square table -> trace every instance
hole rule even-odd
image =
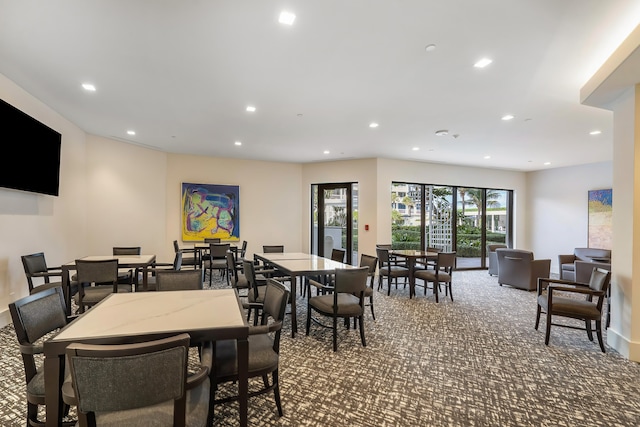
[[[292,253],[297,255],[287,255],[287,253],[264,253],[260,254],[254,254],[255,257],[277,268],[281,271],[291,276],[291,308],[292,338],[297,332],[296,294],[297,278],[306,276],[317,275],[327,275],[335,273],[335,269],[343,269],[354,268],[356,267],[312,254]]]
[[[104,255],[86,256],[79,259],[94,261],[99,260],[118,259],[118,268],[127,268],[142,269],[143,273],[143,290],[147,290],[147,269],[156,262],[156,255],[146,254],[140,255]],[[76,269],[75,259],[74,261],[61,265],[62,273],[62,286],[65,297],[67,315],[71,315],[71,300],[70,277],[69,271]]]
[[[65,348],[71,343],[77,342],[95,344],[116,344],[140,342],[163,338],[185,332],[190,334],[192,345],[200,342],[233,339],[237,340],[238,358],[240,422],[242,426],[247,426],[248,368],[248,326],[237,293],[232,288],[219,290],[199,290],[160,292],[118,293],[112,294],[70,323],[55,336],[44,343],[44,360],[46,415],[46,426],[56,426],[61,424],[63,403],[61,397],[61,386],[64,380]]]

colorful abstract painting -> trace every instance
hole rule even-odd
[[[593,248],[612,249],[612,189],[604,189],[602,190],[594,190],[588,191],[588,247]]]
[[[239,241],[240,232],[239,215],[239,186],[205,184],[183,183],[181,200],[182,206],[182,241],[202,241],[206,238],[219,238],[225,241]]]

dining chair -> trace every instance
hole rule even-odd
[[[349,269],[336,269],[333,286],[327,286],[326,292],[320,295],[312,296],[307,292],[307,312],[306,335],[309,335],[311,322],[327,328],[331,328],[333,333],[333,352],[337,351],[337,318],[344,318],[346,327],[350,325],[349,318],[356,318],[359,324],[362,346],[366,346],[364,327],[364,294],[370,269],[366,266]],[[312,311],[324,316],[332,318],[332,325],[326,325],[312,316]]]
[[[43,425],[44,421],[38,418],[39,408],[45,406],[45,378],[41,358],[43,351],[42,338],[62,328],[71,322],[76,316],[66,317],[66,307],[64,295],[61,286],[46,288],[9,304],[9,309],[23,362],[26,382],[27,426],[36,426]],[[63,424],[66,425],[75,425],[74,421]],[[64,409],[66,414],[69,410],[68,404]]]
[[[378,263],[378,258],[370,255],[365,254],[361,254],[359,266],[368,268],[368,276],[367,285],[365,289],[364,295],[365,299],[368,299],[368,303],[365,303],[365,306],[369,306],[373,320],[375,320],[374,305],[374,294],[375,274]]]
[[[432,283],[432,287],[436,302],[439,302],[439,295],[440,285],[443,284],[445,288],[445,296],[449,296],[452,302],[453,300],[452,287],[452,275],[456,260],[456,251],[451,252],[438,252],[437,259],[432,269],[417,269],[414,273],[414,279],[420,279],[423,281],[421,285],[424,287],[424,294],[426,294],[429,283]],[[416,281],[416,287],[418,284]]]
[[[248,280],[244,272],[242,265],[239,266],[234,252],[230,250],[226,254],[227,276],[227,284],[237,291],[239,296],[248,296],[246,295],[240,295],[240,291],[246,291],[249,289],[249,285]]]
[[[125,247],[120,246],[120,247],[112,247],[112,253],[114,256],[119,255],[141,255],[143,249],[139,246]],[[138,282],[137,284],[138,277],[134,273],[134,269],[122,269],[119,273],[118,282],[122,284],[128,283],[129,277],[131,275],[133,275],[134,284],[137,288]]]
[[[203,260],[203,269],[209,272],[209,286],[212,286],[212,278],[213,270],[217,270],[220,271],[221,277],[225,277],[227,266],[226,255],[229,250],[230,252],[230,243],[209,243],[210,248],[208,255]]]
[[[537,286],[537,310],[535,327],[537,331],[542,312],[546,314],[545,346],[549,344],[551,325],[555,326],[581,330],[585,330],[590,341],[593,341],[593,323],[595,323],[595,330],[601,351],[605,352],[602,333],[603,304],[607,296],[610,283],[611,271],[601,268],[594,268],[588,284],[573,281],[547,278],[539,278]],[[580,327],[566,323],[553,323],[553,317],[575,319],[583,322],[584,326]]]
[[[43,252],[40,252],[21,256],[23,266],[27,280],[30,294],[45,290],[53,287],[62,286],[62,271],[60,266],[48,267]],[[77,281],[72,281],[72,294],[77,293]]]
[[[182,266],[190,266],[194,269],[200,268],[202,264],[200,254],[200,250],[196,248],[181,248],[179,245],[177,240],[174,240],[173,243],[175,253],[180,252],[182,253]]]
[[[74,300],[78,307],[79,313],[83,313],[86,308],[93,306],[112,293],[123,292],[131,292],[133,280],[130,275],[128,284],[118,284],[119,272],[117,259],[97,260],[83,260],[79,259],[75,261],[77,273],[77,280],[82,285],[78,287],[78,292],[74,295]]]
[[[77,406],[79,427],[156,425],[173,426],[208,426],[212,424],[212,406],[210,380],[209,376],[213,357],[211,344],[204,346],[197,366],[190,367],[189,354],[190,334],[184,333],[170,337],[138,343],[122,344],[91,344],[71,343],[65,351],[72,377],[63,384],[62,395],[65,402]]]
[[[271,269],[275,271],[271,275],[271,277],[274,277],[281,281],[290,281],[289,275],[284,272],[279,270],[272,265],[268,264],[269,263],[265,263],[261,266],[266,269]],[[284,245],[263,245],[263,253],[284,253]],[[304,287],[300,290],[303,291]]]
[[[344,262],[346,253],[346,250],[337,248],[333,248],[335,249],[332,249],[331,257],[330,259],[334,261],[340,262]]]
[[[317,290],[317,292],[320,292],[323,286],[329,284],[333,281],[333,274],[326,274],[324,275],[320,275],[308,276],[306,280],[308,281],[310,286],[302,286],[301,293],[304,298],[306,296],[307,288],[315,287]],[[332,261],[343,263],[345,259],[346,250],[337,248],[333,248],[330,257]]]
[[[141,255],[141,249],[140,245],[135,247],[113,247],[112,250],[113,255]]]
[[[396,265],[407,267],[407,263],[405,259],[400,259],[391,253],[389,253],[389,259],[391,263],[391,264]],[[393,244],[376,244],[376,248],[386,249],[391,252],[394,248],[393,249]]]
[[[254,325],[257,324],[258,316],[264,302],[264,297],[266,292],[267,278],[265,274],[268,276],[274,272],[274,270],[260,269],[260,274],[257,273],[255,264],[249,260],[243,260],[243,270],[245,279],[247,282],[247,304],[245,308],[247,309],[247,321],[250,321],[252,311],[254,314]]]
[[[174,255],[174,259],[172,263],[164,262],[155,262],[151,267],[146,269],[147,279],[147,291],[155,291],[157,287],[156,285],[157,273],[164,271],[180,271],[182,266],[182,252],[176,252]],[[136,275],[137,281],[135,291],[145,291],[138,285],[144,282],[144,278],[142,276],[144,273],[144,269],[139,268]]]
[[[287,303],[289,296],[289,291],[282,283],[270,278],[267,283],[260,319],[260,326],[249,326],[248,349],[249,354],[248,367],[248,378],[261,377],[264,387],[250,393],[250,397],[273,391],[278,414],[283,415],[280,395],[279,382],[280,336]],[[215,356],[212,374],[212,392],[215,404],[221,404],[239,399],[237,395],[223,398],[215,399],[216,385],[226,382],[234,382],[238,381],[237,362],[237,350],[234,340],[221,340],[215,342]],[[270,383],[268,376],[270,373],[272,378]]]
[[[243,240],[241,247],[237,254],[236,259],[237,264],[241,267],[244,259],[245,259],[248,243],[246,240]]]
[[[194,270],[189,269],[190,270],[164,270],[156,272],[156,291],[167,291],[190,290],[203,290],[203,274],[204,270],[200,269]]]
[[[263,253],[284,253],[284,245],[263,245]]]
[[[387,282],[387,295],[390,295],[392,280],[395,281],[396,290],[398,286],[398,277],[403,277],[406,281],[409,277],[410,273],[408,268],[391,261],[389,254],[389,249],[378,246],[376,248],[376,252],[379,262],[378,290],[383,289],[383,278],[386,278]]]

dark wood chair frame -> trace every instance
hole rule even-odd
[[[551,329],[551,325],[555,326],[581,330],[585,330],[590,341],[593,341],[593,330],[595,330],[601,351],[606,353],[602,335],[602,319],[603,313],[602,306],[609,293],[611,272],[601,268],[594,268],[590,282],[586,284],[579,282],[547,278],[539,278],[537,285],[538,300],[535,327],[537,331],[542,312],[546,314],[545,346],[549,344]],[[588,315],[585,310],[577,310],[573,307],[566,307],[563,311],[563,304],[557,304],[561,307],[553,310],[554,294],[558,294],[555,299],[567,300],[559,295],[563,293],[584,296],[586,301],[593,304],[596,311]],[[584,322],[584,327],[552,322],[553,316],[577,319]],[[593,321],[596,328],[591,327]],[[546,289],[547,295],[543,295]],[[546,304],[546,310],[542,307]]]

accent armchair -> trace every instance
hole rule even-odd
[[[610,271],[602,269],[594,268],[587,284],[564,280],[550,279],[540,279],[538,283],[537,312],[535,326],[537,331],[542,313],[546,314],[545,346],[549,344],[551,325],[556,326],[575,329],[585,330],[590,341],[593,341],[593,323],[595,323],[595,330],[601,351],[605,352],[602,334],[603,303],[607,295],[610,283]],[[584,323],[582,327],[564,322],[560,323],[553,323],[553,319],[558,317],[575,319]]]
[[[534,253],[529,251],[516,249],[497,249],[498,269],[498,282],[501,286],[505,284],[513,287],[530,291],[536,289],[538,278],[548,278],[550,275],[550,259],[534,259]]]
[[[593,267],[604,267],[609,271],[611,268],[611,250],[594,248],[575,248],[573,254],[558,255],[559,265],[559,274],[561,280],[578,281],[584,283],[588,282]],[[576,262],[580,261],[593,262],[592,268],[586,268],[587,275],[580,278],[580,281],[576,275]],[[604,264],[602,265],[596,265],[595,263]]]
[[[496,249],[505,249],[509,246],[502,244],[491,244],[487,246],[488,262],[488,274],[491,276],[498,276],[498,263]]]

